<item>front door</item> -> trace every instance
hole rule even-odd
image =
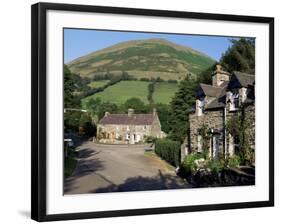
[[[219,151],[219,136],[217,135],[213,135],[212,140],[212,149],[213,155],[212,155],[214,159],[218,159]]]
[[[135,134],[131,134],[130,137],[130,144],[135,144]]]

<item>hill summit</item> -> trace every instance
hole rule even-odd
[[[182,46],[166,40],[157,38],[157,39],[136,40],[119,43],[110,47],[94,52],[76,59],[67,64],[71,71],[83,77],[93,77],[98,74],[112,73],[113,74],[119,74],[125,71],[129,74],[137,78],[149,78],[153,77],[155,78],[159,77],[165,80],[171,79],[178,80],[184,77],[188,73],[196,75],[209,67],[215,63],[214,59],[204,54],[189,47]]]

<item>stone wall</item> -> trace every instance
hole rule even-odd
[[[249,124],[249,128],[247,128],[249,139],[250,144],[254,149],[255,147],[255,130],[256,126],[255,119],[255,105],[253,104],[254,105],[249,105],[245,107],[245,119],[248,124]]]
[[[160,121],[159,120],[157,115],[151,125],[120,125],[108,124],[106,125],[98,124],[97,129],[97,138],[101,141],[99,142],[108,143],[130,143],[126,135],[130,135],[130,139],[133,134],[135,137],[135,141],[139,142],[143,142],[146,135],[147,136],[151,136],[159,138],[163,137],[162,136]]]
[[[203,115],[202,116],[198,116],[195,114],[191,114],[189,115],[190,125],[190,141],[188,144],[190,148],[189,151],[197,151],[198,149],[198,132],[205,124],[208,128],[213,129],[219,134],[220,146],[220,150],[223,146],[223,140],[222,142],[223,136],[224,126],[223,113],[224,113],[223,109],[221,110],[211,111],[205,111]]]
[[[252,149],[255,149],[255,104],[253,104],[245,106],[244,110],[245,116],[245,121],[248,126],[247,130],[246,128],[247,134],[247,135],[249,138],[249,142]]]
[[[107,142],[117,143],[121,142],[124,143],[128,142],[127,138],[126,138],[129,133],[130,136],[134,134],[139,136],[141,142],[142,141],[144,140],[144,136],[150,136],[152,126],[150,125],[101,125],[99,124],[97,128],[98,132],[97,135],[99,139],[107,139],[106,143]]]

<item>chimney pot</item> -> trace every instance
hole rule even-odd
[[[218,72],[222,71],[222,66],[219,64],[217,64],[216,67],[216,72]]]
[[[128,116],[131,117],[134,113],[134,109],[129,108],[128,111]]]

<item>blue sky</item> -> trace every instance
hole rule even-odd
[[[193,35],[165,34],[153,33],[131,32],[106,31],[96,30],[69,29],[64,29],[64,63],[67,63],[79,57],[83,56],[87,54],[113,45],[122,42],[132,40],[140,40],[152,38],[162,38],[184,46],[190,47],[206,54],[218,61],[223,53],[226,51],[229,46],[231,46],[230,37],[208,36]]]

